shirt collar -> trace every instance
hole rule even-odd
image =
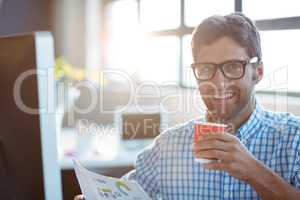
[[[237,130],[236,135],[241,138],[246,139],[253,135],[253,134],[257,132],[256,130],[258,129],[261,124],[262,123],[264,114],[263,116],[264,111],[260,104],[256,101],[255,109],[254,110],[247,121]]]
[[[247,139],[252,135],[254,134],[261,124],[262,120],[263,122],[264,110],[257,100],[256,98],[255,108],[251,114],[249,118],[235,133],[235,135],[241,139]],[[207,121],[207,116],[205,115],[206,116],[200,119],[197,120],[199,121]]]

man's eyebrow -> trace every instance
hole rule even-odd
[[[231,59],[227,59],[221,62],[217,62],[219,63],[215,62],[205,61],[195,62],[197,63],[201,63],[216,64],[220,64],[232,61],[244,61],[250,58],[233,58]]]

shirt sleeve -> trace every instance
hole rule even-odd
[[[296,174],[294,182],[294,186],[299,189],[300,189],[300,173],[299,170]]]
[[[137,159],[135,165],[135,169],[124,175],[122,178],[129,180],[134,180],[138,182],[141,186],[148,194],[152,199],[156,199],[159,198],[159,190],[160,186],[159,175],[158,169],[159,171],[160,150],[159,139],[159,135],[152,144],[144,149],[137,157]]]
[[[297,132],[294,142],[294,145],[296,154],[294,170],[292,171],[294,171],[293,182],[292,180],[293,184],[292,185],[299,189],[300,189],[300,129],[298,129]]]

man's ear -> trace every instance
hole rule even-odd
[[[255,66],[254,74],[253,79],[255,83],[256,84],[260,82],[263,77],[264,73],[264,68],[263,63],[259,63],[259,64]]]

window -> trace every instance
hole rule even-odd
[[[110,40],[108,45],[107,64],[111,67],[126,70],[131,73],[138,64],[135,57],[140,43],[141,39],[138,34],[138,6],[136,0],[123,0],[110,4],[109,11],[109,26]]]
[[[173,29],[178,28],[180,24],[180,0],[141,0],[140,3],[140,19],[142,27],[143,30],[150,31]]]
[[[109,25],[110,41],[108,47],[107,66],[120,69],[138,78],[137,79],[141,81],[152,81],[161,84],[167,82],[178,82],[179,78],[180,44],[179,37],[175,35],[164,35],[152,36],[151,33],[155,30],[164,30],[178,28],[180,21],[180,1],[168,0],[161,2],[158,0],[143,0],[139,1],[131,0],[120,0],[111,2],[109,9]],[[168,10],[168,15],[166,15],[166,10]],[[168,6],[172,4],[172,8]]]
[[[258,88],[260,90],[272,90],[279,87],[287,87],[293,91],[300,91],[300,87],[296,83],[296,74],[300,72],[297,66],[296,56],[297,48],[299,44],[297,37],[300,32],[300,14],[297,9],[300,4],[298,0],[275,1],[267,0],[263,1],[255,0],[208,0],[204,1],[196,0],[110,0],[107,7],[111,8],[109,14],[110,39],[106,65],[116,67],[137,75],[141,81],[146,80],[162,83],[168,81],[174,81],[184,87],[196,87],[196,83],[190,65],[192,61],[190,42],[193,29],[205,18],[215,14],[223,15],[237,11],[244,12],[246,15],[255,20],[258,27],[261,31],[263,55],[263,61],[265,65],[265,72],[266,76]]]
[[[300,71],[298,65],[297,50],[300,44],[298,37],[300,33],[300,14],[298,10],[300,3],[296,0],[276,1],[264,0],[266,1],[250,0],[241,0],[242,10],[246,15],[255,20],[257,25],[260,30],[262,47],[262,57],[265,71],[265,75],[261,83],[258,85],[257,90],[264,91],[276,91],[293,92],[300,93],[300,87],[297,80],[297,75]]]
[[[259,85],[259,89],[269,90],[286,89],[293,91],[299,90],[299,83],[298,76],[300,73],[298,53],[299,52],[300,40],[298,39],[300,34],[300,29],[298,30],[286,30],[266,31],[262,31],[261,34],[262,45],[263,59],[265,70],[265,80]]]
[[[252,19],[254,20],[271,19],[277,18],[292,17],[299,16],[300,1],[298,0],[280,0],[276,1],[272,0],[243,0],[243,12]]]
[[[129,29],[133,29],[137,28],[138,20],[138,5],[136,1],[134,0],[121,0],[119,1],[111,4],[109,10],[110,8],[109,14],[110,12],[110,27],[110,31],[114,34],[122,34],[120,33],[124,31],[128,33]]]
[[[234,0],[209,0],[205,1],[197,0],[186,0],[185,3],[185,22],[187,26],[191,26],[192,27],[196,26],[204,19],[209,16],[217,14],[222,15],[228,14],[233,12],[234,10]]]
[[[170,82],[177,82],[179,75],[179,41],[178,37],[174,36],[163,36],[159,37],[155,37],[147,40],[144,47],[143,55],[141,55],[141,65],[143,66],[140,70],[140,76],[141,80],[148,81],[153,81],[159,84]]]
[[[190,33],[189,35],[185,35],[183,38],[183,43],[182,47],[183,55],[183,59],[182,76],[182,80],[186,87],[195,87],[197,86],[195,78],[190,66],[193,61],[192,57],[191,44],[191,40],[192,38]]]

